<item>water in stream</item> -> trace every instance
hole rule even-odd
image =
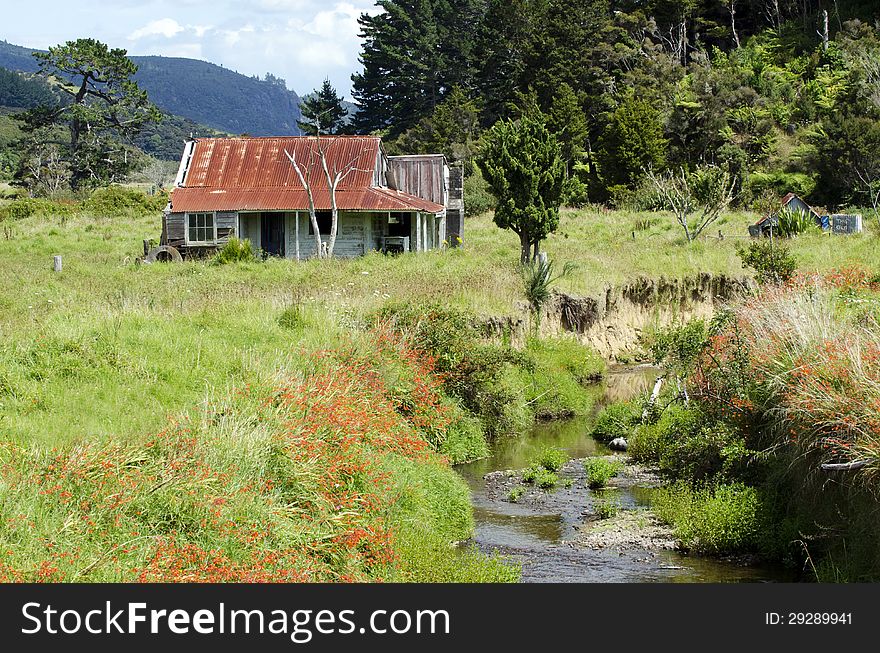
[[[521,469],[529,466],[541,450],[549,446],[561,448],[572,458],[608,454],[608,450],[588,436],[593,417],[586,417],[568,421],[538,424],[528,433],[520,437],[503,439],[494,444],[492,457],[456,468],[470,486],[476,523],[475,542],[483,551],[498,551],[522,563],[522,582],[751,582],[791,580],[791,574],[784,569],[768,566],[747,566],[718,560],[686,556],[673,551],[622,550],[610,549],[596,551],[570,543],[584,518],[586,488],[576,491],[559,489],[547,494],[547,500],[536,505],[522,505],[509,502],[488,492],[484,476],[490,472]],[[647,366],[612,370],[603,385],[596,389],[600,404],[626,399],[651,388],[657,371]],[[618,490],[618,498],[624,509],[648,504],[650,490],[635,487]]]

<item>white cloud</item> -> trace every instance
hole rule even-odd
[[[140,40],[146,37],[157,36],[162,36],[169,39],[184,31],[184,27],[175,20],[171,18],[162,18],[164,19],[155,20],[140,28],[131,33],[128,38],[134,41]]]

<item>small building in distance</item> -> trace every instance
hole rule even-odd
[[[779,225],[780,215],[786,210],[801,213],[812,218],[816,225],[824,231],[830,231],[836,234],[844,234],[861,233],[863,229],[862,216],[858,214],[842,214],[822,215],[815,209],[794,193],[789,193],[782,200],[780,209],[776,212],[769,214],[748,228],[750,236],[754,237],[769,236]]]
[[[213,138],[194,139],[186,144],[164,219],[161,244],[172,246],[186,254],[197,255],[220,248],[233,236],[249,240],[254,248],[273,256],[305,259],[316,255],[316,241],[309,211],[309,194],[287,155],[294,156],[313,195],[319,232],[325,241],[331,230],[331,193],[318,151],[323,151],[332,176],[342,173],[335,195],[339,215],[334,255],[353,258],[372,251],[419,252],[440,248],[447,242],[450,221],[457,236],[463,228],[462,178],[451,169],[442,154],[413,157],[388,157],[378,136],[331,136],[313,137]]]

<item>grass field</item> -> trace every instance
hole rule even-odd
[[[0,381],[0,425],[6,437],[18,441],[42,440],[48,443],[111,434],[127,436],[158,428],[166,417],[209,396],[271,377],[292,367],[297,349],[312,350],[336,341],[353,324],[390,300],[431,301],[468,308],[479,314],[511,314],[524,300],[517,269],[518,241],[513,234],[496,229],[488,215],[468,221],[464,249],[391,258],[376,254],[355,260],[293,262],[282,260],[219,266],[203,262],[139,267],[136,262],[143,239],[157,236],[159,215],[100,217],[76,214],[63,220],[48,215],[0,223],[0,350],[4,362]],[[702,272],[744,275],[733,246],[754,216],[733,213],[719,227],[726,235],[687,245],[668,215],[565,211],[559,232],[548,239],[545,249],[555,261],[575,261],[578,270],[557,284],[563,290],[586,295],[639,276],[679,277]],[[804,270],[837,268],[858,263],[878,267],[880,253],[871,222],[867,234],[844,238],[818,234],[796,238],[791,245]],[[300,308],[313,327],[291,332],[278,319],[291,305]],[[55,275],[50,265],[54,254],[64,255],[64,272]]]
[[[208,514],[291,528],[271,506],[290,501],[280,489],[254,488],[254,477],[300,487],[302,478],[274,467],[277,440],[249,417],[280,391],[308,380],[315,352],[375,347],[365,329],[365,316],[391,302],[437,302],[488,316],[520,312],[525,299],[518,271],[518,241],[512,233],[499,231],[487,215],[468,221],[464,249],[389,258],[376,254],[355,260],[293,262],[282,260],[223,265],[202,261],[146,266],[138,263],[143,239],[159,236],[159,214],[86,215],[73,208],[63,217],[50,214],[0,221],[0,463],[3,472],[4,521],[32,511],[44,517],[27,534],[0,531],[0,546],[25,543],[6,579],[124,579],[140,568],[148,579],[193,579],[195,571],[176,568],[184,559],[201,566],[216,553],[222,579],[275,578],[249,557],[257,554],[243,533],[226,540],[208,527],[180,536]],[[392,480],[386,494],[370,500],[387,507],[351,525],[323,507],[310,513],[342,542],[357,542],[325,553],[339,562],[316,570],[309,561],[295,563],[306,578],[383,578],[413,580],[510,580],[516,573],[480,557],[449,556],[448,541],[467,537],[470,521],[466,488],[439,460],[402,457],[379,440],[355,452],[378,461]],[[733,213],[719,226],[725,236],[687,245],[668,216],[565,210],[560,230],[544,246],[554,261],[575,261],[576,273],[558,282],[561,290],[586,295],[640,276],[680,277],[700,272],[744,275],[733,246],[754,216]],[[843,239],[819,235],[800,237],[791,244],[804,269],[826,269],[858,263],[876,266],[879,257],[873,233]],[[83,520],[110,519],[101,502],[116,502],[112,484],[123,482],[135,512],[114,516],[113,529],[72,531],[71,508],[62,495],[84,491],[64,484],[80,475],[104,479],[108,469],[101,460],[114,461],[106,492],[91,492],[94,504]],[[179,506],[180,494],[170,493],[161,507],[151,497],[150,484],[182,468],[219,470],[209,485],[179,487],[191,497]],[[145,516],[160,509],[162,531],[128,558],[103,567],[128,535],[159,527]],[[157,452],[147,444],[182,420],[187,425],[185,457],[177,440]],[[74,470],[51,488],[63,498],[39,499],[32,488],[61,470]],[[390,527],[403,562],[386,571],[382,535]],[[379,363],[385,397],[397,391],[396,372]],[[69,542],[63,558],[40,559],[47,542]],[[103,571],[86,574],[69,560],[79,557],[100,562]],[[296,501],[319,507],[318,494],[299,488]],[[568,352],[536,345],[534,352],[550,361]],[[273,416],[281,433],[302,416]],[[236,396],[244,388],[262,389],[254,404]],[[296,537],[326,541],[326,531],[306,529]],[[391,413],[380,418],[395,429],[410,429]],[[64,271],[52,272],[52,255],[63,255]],[[276,552],[278,543],[267,535],[260,546]],[[216,451],[230,433],[235,436],[230,450]],[[335,442],[333,434],[320,432],[317,442]],[[211,506],[241,494],[221,510]],[[367,546],[370,560],[357,552]],[[287,564],[277,558],[274,572]]]

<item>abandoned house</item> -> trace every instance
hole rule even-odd
[[[810,217],[823,231],[829,231],[836,234],[846,234],[859,233],[863,232],[862,218],[861,214],[843,214],[823,215],[794,193],[789,193],[782,199],[780,210],[767,215],[753,225],[749,225],[749,234],[753,237],[769,236],[779,225],[779,218],[781,213],[786,210],[798,212]]]
[[[317,245],[309,209],[311,189],[321,241],[326,241],[331,231],[331,201],[334,194],[339,213],[334,255],[353,258],[372,251],[397,252],[421,252],[461,242],[464,216],[461,169],[451,168],[443,155],[387,157],[379,137],[351,136],[314,137],[208,138],[187,141],[163,222],[162,243],[193,255],[219,248],[234,236],[249,240],[254,248],[274,256],[305,259],[315,256]],[[327,175],[339,181],[333,194]]]

